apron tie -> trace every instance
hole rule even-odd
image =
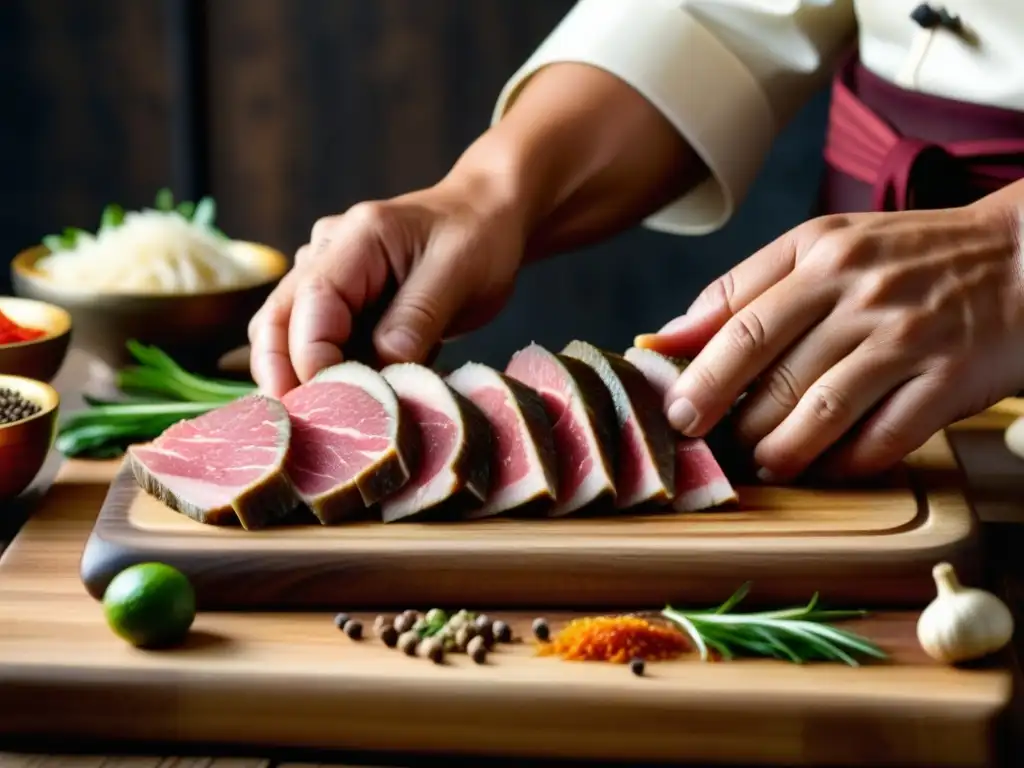
[[[902,135],[857,98],[841,77],[837,77],[833,83],[828,135],[824,153],[826,162],[836,170],[869,185],[872,189],[872,206],[875,211],[900,211],[915,208],[933,208],[950,207],[969,197],[968,191],[987,194],[1024,177],[1024,139],[987,139],[938,143]]]

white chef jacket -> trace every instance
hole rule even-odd
[[[778,131],[832,74],[840,56],[857,38],[861,62],[871,72],[904,88],[955,99],[1024,111],[1024,0],[937,0],[932,4],[960,17],[967,34],[959,35],[945,29],[924,30],[909,17],[921,0],[581,0],[509,81],[499,97],[492,120],[499,120],[531,75],[547,65],[560,62],[587,63],[611,73],[632,86],[665,115],[710,168],[710,178],[645,221],[653,229],[679,234],[705,234],[727,223],[759,171]]]

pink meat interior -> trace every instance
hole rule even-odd
[[[402,406],[418,426],[420,438],[420,460],[411,478],[401,491],[392,498],[396,501],[414,495],[450,464],[453,452],[457,447],[457,430],[455,422],[442,412],[412,398],[400,397]]]
[[[348,383],[324,381],[308,383],[286,394],[282,400],[291,418],[292,428],[291,452],[286,469],[295,487],[304,496],[313,497],[354,481],[360,473],[375,463],[391,446],[392,421],[383,404],[359,387]]]
[[[239,492],[266,475],[277,464],[282,448],[281,423],[263,399],[245,398],[169,428],[155,442],[132,447],[133,455],[166,484],[171,484],[177,494],[197,505],[212,509],[230,505]]]
[[[510,363],[506,372],[512,377],[535,389],[543,399],[553,423],[553,436],[558,456],[559,481],[558,502],[568,499],[575,494],[593,469],[594,462],[587,433],[588,427],[577,418],[570,406],[573,389],[564,372],[555,360],[541,354],[526,352],[517,354]]]
[[[486,416],[492,427],[494,444],[492,468],[492,494],[503,488],[510,487],[524,478],[531,469],[525,448],[518,415],[509,404],[510,393],[498,387],[483,387],[470,393],[470,398]]]
[[[676,452],[676,493],[681,494],[726,478],[723,471],[704,440],[697,438],[681,438],[677,441]]]

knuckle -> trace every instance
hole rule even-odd
[[[708,306],[723,306],[732,313],[735,299],[735,282],[732,272],[726,272],[703,289],[695,303]]]
[[[845,421],[851,412],[851,407],[847,396],[834,387],[826,384],[817,384],[809,390],[806,396],[808,412],[817,422],[826,424]]]
[[[764,326],[757,314],[751,311],[743,311],[732,318],[727,325],[727,338],[731,346],[740,353],[748,354],[763,349],[766,334]]]
[[[930,325],[929,320],[925,313],[917,311],[905,311],[888,321],[885,326],[885,332],[889,342],[899,350],[908,350],[923,346],[923,342],[929,331]]]
[[[387,218],[387,207],[384,203],[376,201],[364,201],[354,205],[346,212],[345,217],[359,228],[375,231],[382,227]]]
[[[808,253],[805,264],[821,276],[825,278],[838,276],[856,267],[860,261],[865,248],[863,239],[844,230],[830,230],[819,237]]]
[[[434,297],[424,292],[417,291],[406,296],[402,302],[396,309],[402,322],[417,328],[440,328],[443,321],[443,313],[439,301]]]
[[[769,397],[785,410],[791,410],[796,407],[802,395],[802,390],[796,377],[788,365],[781,363],[771,370],[764,383],[764,390]]]
[[[315,243],[325,238],[330,231],[335,225],[337,220],[336,216],[320,217],[314,224],[311,231],[310,242]]]

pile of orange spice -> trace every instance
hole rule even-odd
[[[574,619],[548,641],[539,644],[539,655],[556,655],[571,661],[601,661],[626,664],[637,658],[652,661],[672,659],[690,650],[690,641],[683,633],[660,623],[655,623],[636,616],[598,616]]]
[[[19,325],[1,312],[0,313],[0,345],[19,343],[34,340],[44,335],[45,331]]]

